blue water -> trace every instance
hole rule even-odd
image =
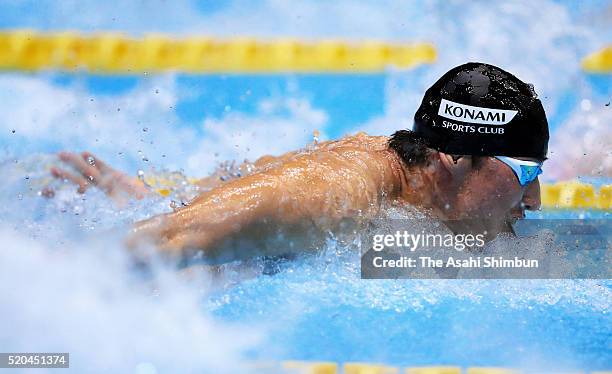
[[[153,362],[159,370],[178,368],[169,356],[157,357],[161,348],[149,347],[147,342],[170,340],[155,316],[160,312],[165,326],[187,335],[190,328],[178,322],[185,318],[197,318],[201,333],[174,342],[172,352],[181,351],[186,363],[197,350],[211,350],[211,338],[236,351],[231,359],[219,359],[223,365],[244,360],[285,360],[373,361],[405,366],[443,364],[467,366],[476,365],[556,369],[604,370],[612,368],[612,318],[612,284],[609,280],[459,281],[392,281],[359,279],[359,257],[357,251],[337,245],[332,239],[320,253],[304,255],[292,261],[273,263],[258,260],[226,265],[229,283],[225,288],[208,290],[207,281],[188,287],[187,296],[172,297],[180,287],[165,285],[165,296],[150,305],[151,294],[131,285],[131,276],[117,270],[104,252],[85,250],[90,240],[118,255],[122,250],[121,233],[134,221],[169,209],[169,198],[140,203],[119,212],[97,191],[79,197],[71,186],[50,182],[45,165],[56,162],[49,154],[60,149],[90,149],[124,170],[183,169],[188,175],[204,175],[219,161],[254,152],[276,154],[308,144],[314,130],[320,130],[325,138],[339,137],[388,112],[390,85],[410,83],[416,73],[356,76],[173,76],[150,78],[49,75],[38,77],[0,76],[0,84],[32,94],[31,110],[37,113],[25,121],[57,121],[58,136],[54,126],[33,130],[18,126],[2,135],[4,177],[2,218],[3,242],[11,243],[4,253],[13,260],[0,269],[16,291],[37,295],[61,287],[67,294],[63,303],[40,303],[40,312],[31,311],[27,320],[18,319],[19,312],[9,309],[0,313],[15,325],[0,334],[0,346],[7,350],[30,349],[38,333],[30,332],[20,339],[17,327],[34,320],[49,326],[50,338],[35,347],[52,351],[61,346],[83,360],[74,364],[78,368],[96,357],[80,348],[88,339],[65,320],[89,321],[91,310],[65,309],[66,302],[83,298],[82,291],[72,290],[70,284],[82,282],[89,301],[110,317],[97,322],[97,342],[107,344],[110,339],[127,339],[110,353],[116,368],[133,367],[143,362]],[[21,257],[30,245],[19,244],[22,236],[33,238],[48,253],[62,252],[61,264]],[[552,211],[529,214],[533,218],[609,218],[609,212]],[[87,257],[94,275],[83,278],[60,275],[82,265],[77,254]],[[57,94],[61,110],[40,108],[45,98],[35,96],[40,89]],[[251,329],[257,330],[258,342],[235,348],[236,337]],[[63,191],[49,201],[36,194],[45,183],[53,183]],[[188,161],[213,152],[216,158],[189,166]],[[99,284],[115,284],[121,291],[108,299],[106,287]],[[198,303],[184,310],[174,306],[196,297]],[[5,305],[18,302],[14,293],[4,291]],[[133,326],[143,313],[152,313],[142,325]],[[46,317],[45,307],[67,317]],[[592,176],[584,180],[600,184],[610,180]],[[197,367],[209,369],[214,353]],[[244,280],[242,268],[259,270]],[[271,122],[274,132],[257,135]],[[89,129],[78,127],[90,120],[96,124]],[[382,122],[382,134],[395,123]],[[110,239],[105,238],[109,229],[120,233]],[[116,285],[109,275],[128,280]],[[108,334],[115,326],[124,326],[118,334]],[[295,122],[294,133],[282,133]],[[551,121],[553,130],[562,119]],[[156,99],[170,93],[171,99]]]
[[[267,353],[282,346],[286,353],[281,356],[308,360],[359,361],[383,362],[398,365],[486,365],[553,369],[572,368],[604,369],[610,367],[610,320],[606,310],[598,309],[578,297],[576,293],[595,292],[606,284],[571,282],[470,282],[448,281],[421,282],[417,281],[370,281],[364,286],[347,274],[318,274],[321,270],[308,273],[308,277],[282,273],[270,278],[242,284],[227,295],[232,301],[214,310],[225,319],[276,325],[283,322],[265,346],[256,350],[269,358],[279,356]],[[308,272],[309,264],[291,266],[293,272]],[[287,306],[300,310],[287,315]]]
[[[204,304],[206,309],[226,321],[237,321],[266,326],[272,330],[266,343],[250,352],[253,357],[268,359],[289,358],[304,360],[357,361],[381,362],[400,366],[430,365],[491,366],[521,367],[531,370],[602,370],[611,367],[612,322],[610,311],[612,282],[606,280],[360,280],[359,254],[330,240],[323,252],[302,256],[296,261],[284,261],[274,265],[274,274],[240,282],[234,289],[213,294]],[[609,218],[606,212],[583,212],[562,210],[537,213],[542,218],[574,218],[579,216]],[[507,243],[510,251],[513,243]]]
[[[299,4],[187,1],[112,4],[108,2],[28,1],[0,4],[0,28],[29,27],[45,30],[120,30],[139,35],[146,32],[223,35],[289,36],[311,38],[381,39],[391,41],[427,40],[439,47],[439,62],[415,69],[367,75],[188,75],[177,73],[142,76],[100,76],[51,72],[0,73],[0,351],[70,352],[74,372],[134,372],[150,364],[160,372],[235,373],[235,364],[256,360],[289,360],[373,361],[406,366],[434,364],[504,366],[554,370],[612,370],[612,284],[610,280],[401,280],[359,280],[359,254],[331,239],[320,252],[301,255],[291,261],[256,260],[224,264],[225,281],[219,286],[206,277],[186,280],[171,266],[157,265],[146,275],[132,269],[122,240],[132,222],[169,210],[174,197],[145,200],[117,209],[99,190],[77,195],[73,186],[49,178],[48,166],[58,164],[52,153],[61,150],[90,150],[110,164],[133,175],[170,170],[196,177],[208,174],[223,160],[254,159],[265,154],[278,154],[308,145],[317,131],[323,141],[361,130],[381,136],[409,126],[425,89],[452,65],[475,60],[497,64],[534,84],[547,112],[551,130],[550,155],[542,177],[553,181],[578,177],[597,186],[612,181],[609,149],[612,75],[589,75],[580,70],[580,58],[608,43],[612,33],[605,15],[610,2],[547,1],[537,2],[422,1],[402,2],[304,2]],[[529,213],[530,218],[609,218],[610,211],[556,211]],[[52,200],[38,194],[48,184],[58,189]]]
[[[79,196],[70,185],[60,185],[56,197],[50,200],[37,195],[38,183],[44,176],[46,157],[4,164],[0,170],[7,177],[3,194],[0,266],[5,281],[0,283],[0,313],[6,321],[0,333],[0,347],[9,350],[63,350],[71,352],[71,364],[79,371],[102,357],[89,347],[113,342],[103,357],[115,371],[127,371],[144,363],[154,365],[161,372],[198,368],[205,372],[234,372],[230,368],[243,361],[295,360],[367,361],[406,366],[447,364],[521,367],[531,370],[603,370],[611,368],[612,318],[612,284],[611,280],[360,280],[359,250],[338,244],[332,237],[320,251],[301,255],[292,260],[253,260],[223,264],[224,283],[213,286],[206,277],[186,282],[169,266],[153,267],[153,273],[142,274],[130,267],[121,238],[130,222],[168,209],[169,199],[149,199],[118,210],[98,190]],[[560,210],[539,212],[531,218],[609,218],[609,212]],[[508,241],[508,251],[516,244]]]
[[[411,71],[392,74],[353,74],[243,75],[239,74],[223,75],[192,75],[178,74],[174,77],[179,101],[174,109],[179,124],[200,130],[201,122],[208,118],[221,118],[231,111],[242,113],[255,114],[261,101],[267,99],[276,99],[289,96],[305,99],[316,108],[324,108],[328,118],[327,123],[319,129],[331,140],[353,132],[373,118],[384,115],[389,93],[388,85],[406,84],[425,87],[434,82],[424,79],[424,75],[429,77],[431,69],[422,67]],[[47,79],[57,87],[82,88],[90,96],[121,97],[145,86],[152,81],[154,87],[155,79],[136,76],[89,75],[75,74],[52,74]],[[568,90],[553,98],[544,97],[543,102],[550,102],[547,114],[552,132],[565,121],[582,98],[572,91]],[[584,75],[584,88],[593,92],[593,100],[606,104],[610,96],[611,76],[602,74]],[[379,134],[387,134],[383,127]],[[416,97],[415,103],[420,103],[420,97]]]

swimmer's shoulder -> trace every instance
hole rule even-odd
[[[337,152],[341,152],[345,151],[350,152],[358,151],[366,153],[376,158],[381,158],[388,162],[394,167],[402,167],[403,163],[394,150],[390,148],[388,144],[390,137],[386,136],[377,136],[369,135],[364,132],[360,132],[353,135],[348,135],[330,144],[330,148]]]
[[[406,166],[401,158],[388,144],[390,137],[386,136],[374,136],[361,132],[356,134],[347,136],[339,140],[337,146],[336,153],[342,154],[344,159],[351,161],[351,163],[358,164],[365,166],[368,173],[376,182],[379,190],[384,190],[387,197],[393,199],[399,196],[402,190],[404,190],[406,185],[407,171]]]
[[[296,151],[290,152],[277,157],[269,156],[265,156],[256,161],[255,164],[259,170],[273,168],[281,165],[287,162],[298,161],[302,159],[311,159],[313,156],[320,160],[323,153],[329,157],[356,161],[359,159],[363,161],[369,160],[384,163],[394,169],[398,169],[402,167],[402,161],[392,149],[388,146],[389,136],[377,136],[369,135],[364,132],[358,132],[358,133],[345,136],[339,139],[321,142]]]
[[[327,141],[319,143],[316,147],[312,148],[313,151],[332,151],[339,152],[351,150],[359,150],[377,152],[381,152],[385,151],[389,148],[388,145],[389,137],[385,136],[375,136],[369,135],[364,132],[359,132],[359,133],[348,135],[336,140]]]

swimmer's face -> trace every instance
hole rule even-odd
[[[540,188],[538,178],[526,186],[521,186],[510,167],[493,157],[473,157],[471,170],[464,177],[463,181],[460,185],[454,210],[456,217],[460,218],[513,221],[524,217],[524,210],[536,210],[540,208]]]

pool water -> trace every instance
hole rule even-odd
[[[171,266],[159,264],[146,273],[132,269],[121,239],[130,222],[167,209],[174,195],[135,202],[119,210],[98,190],[79,196],[71,185],[51,182],[58,190],[51,200],[38,194],[40,184],[49,182],[44,170],[55,158],[42,155],[3,163],[2,172],[6,177],[1,237],[5,246],[1,252],[0,270],[5,280],[0,283],[1,310],[6,322],[0,336],[0,346],[42,350],[60,347],[71,352],[71,365],[79,369],[102,356],[88,348],[91,342],[104,345],[110,340],[119,342],[103,351],[112,367],[133,367],[152,362],[158,370],[182,368],[188,361],[203,369],[226,370],[237,363],[286,359],[378,362],[401,366],[436,365],[503,366],[553,370],[602,370],[610,367],[612,282],[608,280],[361,280],[359,250],[350,244],[341,244],[331,235],[321,251],[297,256],[293,259],[255,259],[222,265],[223,281],[213,281],[204,274],[184,278]],[[608,218],[605,211],[558,211],[534,213],[532,218]],[[175,363],[172,354],[183,358],[183,364]],[[165,342],[162,356],[157,342]],[[508,250],[518,245],[509,239]],[[538,245],[524,240],[522,245]]]
[[[429,40],[437,46],[439,62],[407,71],[390,70],[379,74],[192,75],[179,73],[133,76],[52,73],[0,73],[0,352],[70,352],[70,365],[74,372],[168,372],[235,373],[239,364],[264,360],[314,360],[379,362],[399,366],[438,365],[521,367],[535,371],[612,370],[612,280],[360,280],[359,251],[330,237],[321,250],[288,260],[259,259],[223,264],[221,280],[204,273],[184,274],[171,265],[154,262],[149,270],[134,269],[122,240],[133,222],[164,212],[196,192],[185,185],[184,195],[156,196],[118,208],[98,190],[77,194],[73,186],[49,178],[49,167],[58,163],[55,152],[88,150],[130,175],[178,172],[190,177],[204,177],[228,159],[240,162],[267,154],[276,155],[312,144],[313,139],[333,139],[359,131],[382,136],[410,126],[425,89],[453,65],[475,60],[496,64],[534,84],[546,110],[551,130],[550,151],[541,179],[550,182],[577,178],[596,185],[612,182],[612,160],[610,156],[612,75],[588,75],[580,70],[580,58],[609,42],[609,22],[603,17],[607,2],[540,1],[536,2],[417,1],[404,4],[338,2],[329,9],[320,1],[290,8],[273,1],[255,7],[244,2],[191,6],[186,2],[163,2],[117,8],[113,3],[84,3],[89,12],[62,2],[0,4],[0,28],[32,27],[42,30],[69,28],[81,31],[124,29],[137,34],[153,31],[189,34],[200,31],[212,35],[244,34],[268,37],[379,39],[394,41]],[[533,213],[530,218],[609,218],[609,212],[556,210]],[[45,198],[40,191],[49,184],[56,190],[53,198]]]

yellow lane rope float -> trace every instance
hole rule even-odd
[[[279,364],[271,363],[267,363],[263,365],[254,365],[250,368],[256,373],[311,374],[419,374],[460,374],[463,372],[467,374],[520,374],[521,371],[507,368],[485,367],[470,367],[463,371],[461,367],[447,366],[413,367],[402,368],[369,363],[346,363],[339,365],[334,362],[285,361]],[[593,372],[590,374],[612,374],[610,371],[604,372]]]
[[[598,189],[591,184],[574,181],[563,182],[551,184],[541,184],[541,191],[542,207],[547,208],[591,209],[597,209],[608,210],[612,209],[612,185],[603,185]]]
[[[593,73],[612,73],[612,46],[608,46],[596,52],[589,55],[582,60],[582,67],[586,72]]]
[[[190,73],[240,72],[253,73],[282,72],[378,72],[389,66],[405,69],[436,61],[436,51],[433,45],[425,43],[409,44],[389,44],[375,41],[356,43],[350,43],[332,40],[309,42],[290,40],[262,41],[249,38],[220,39],[203,37],[176,39],[161,35],[148,35],[139,39],[113,33],[103,33],[84,36],[69,32],[45,34],[27,30],[0,32],[0,70],[34,71],[48,69],[68,71],[82,70],[95,73],[139,74],[166,71],[178,71]]]

